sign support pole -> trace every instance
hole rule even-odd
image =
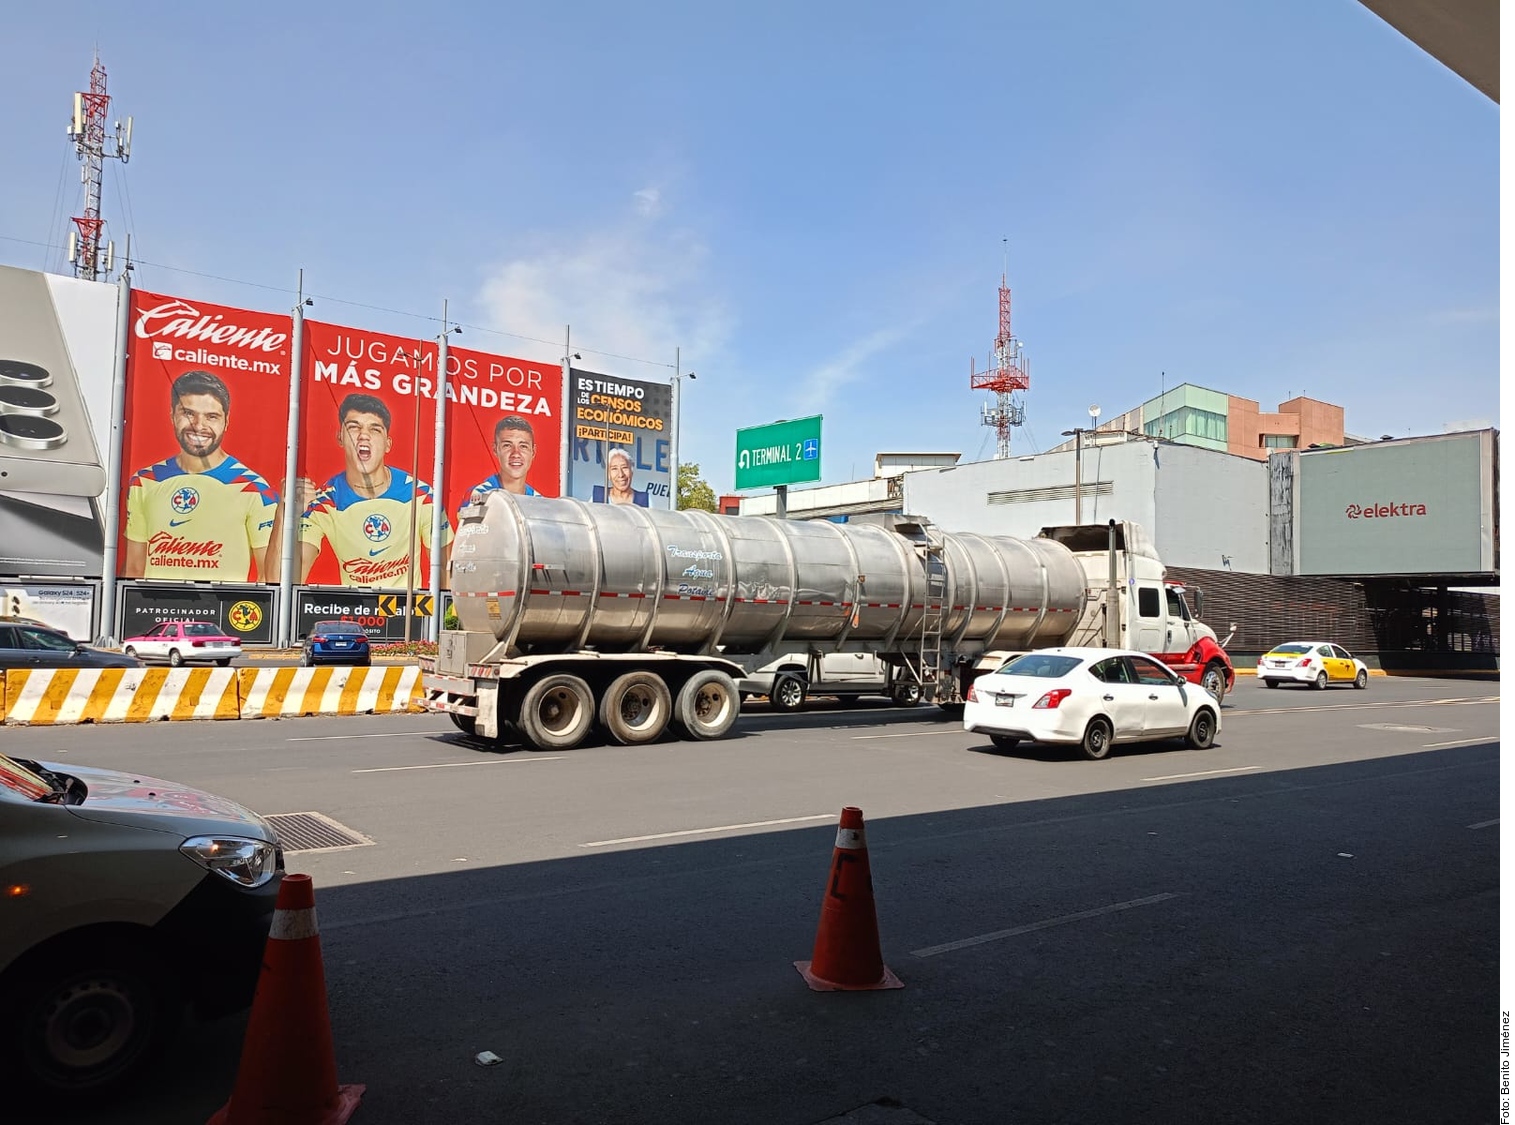
[[[443,529],[446,519],[443,482],[445,459],[448,347],[449,326],[447,301],[444,297],[443,307],[442,332],[438,347],[435,386],[437,394],[432,482],[433,498],[429,591],[432,597],[432,612],[429,619],[426,634],[428,640],[435,641],[439,639],[442,620],[442,599],[441,594]]]
[[[297,301],[292,313],[290,380],[283,498],[284,516],[280,548],[280,557],[277,644],[281,649],[291,647],[296,633],[296,611],[294,590],[299,523],[304,513],[297,507],[298,490],[297,459],[301,412],[301,382],[304,322],[303,273],[301,268],[297,284]]]
[[[112,643],[115,638],[116,601],[123,456],[126,370],[130,335],[131,263],[127,261],[118,281],[118,301],[116,325],[116,344],[112,379],[110,448],[107,463],[107,487],[105,496],[104,535],[102,562],[101,607],[98,632],[103,642]]]

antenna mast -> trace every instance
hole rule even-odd
[[[76,229],[69,232],[68,259],[73,263],[75,276],[89,280],[103,280],[113,266],[114,242],[107,243],[102,254],[100,238],[106,221],[100,216],[104,159],[112,158],[128,162],[131,145],[132,119],[128,117],[125,126],[116,121],[112,138],[106,136],[106,119],[110,98],[106,91],[106,71],[97,53],[90,74],[89,92],[75,92],[72,116],[66,133],[74,143],[81,166],[81,178],[85,191],[84,215],[71,218]]]
[[[999,330],[987,370],[978,372],[974,361],[970,360],[970,381],[972,390],[989,390],[995,397],[994,406],[984,403],[981,410],[981,424],[994,427],[997,435],[997,459],[1009,458],[1011,451],[1011,430],[1025,423],[1025,409],[1018,393],[1029,388],[1028,364],[1020,341],[1014,336],[1011,326],[1011,291],[1007,283],[1007,250],[1006,261],[999,290]]]

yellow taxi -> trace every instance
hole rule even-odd
[[[1368,667],[1340,645],[1324,642],[1289,642],[1276,646],[1259,658],[1256,671],[1257,679],[1271,689],[1283,683],[1301,683],[1322,690],[1333,684],[1350,685],[1358,689],[1366,689],[1368,682]]]

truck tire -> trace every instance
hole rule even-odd
[[[587,683],[579,677],[567,674],[556,674],[543,677],[527,689],[520,706],[519,729],[525,742],[538,749],[570,749],[578,745],[588,733],[593,723],[595,709],[593,695]]]
[[[1097,717],[1090,720],[1080,744],[1080,749],[1087,760],[1104,760],[1110,756],[1113,736],[1112,728],[1108,720]]]
[[[892,700],[895,705],[901,707],[915,707],[921,702],[921,685],[913,681],[894,685],[892,696]]]
[[[1215,698],[1219,703],[1223,700],[1226,693],[1226,679],[1224,667],[1217,661],[1213,661],[1206,666],[1201,678],[1200,686]]]
[[[692,740],[703,741],[718,739],[724,736],[735,722],[740,710],[739,694],[734,679],[718,669],[707,669],[694,674],[680,689],[675,708],[676,721],[680,727]]]
[[[672,714],[672,696],[667,684],[655,672],[635,671],[623,675],[611,682],[602,695],[599,708],[599,723],[613,741],[623,745],[637,745],[656,741],[666,730]]]
[[[476,716],[465,715],[454,712],[449,712],[449,717],[455,726],[466,735],[473,736],[476,732]]]
[[[795,676],[782,674],[775,677],[770,693],[770,703],[775,710],[786,712],[794,712],[800,710],[804,703],[806,693],[804,681]]]

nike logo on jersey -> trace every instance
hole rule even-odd
[[[169,527],[179,527],[191,521],[187,519],[181,520],[171,520],[169,522]]]
[[[374,557],[382,553],[382,552],[388,548],[380,548],[369,550],[368,554],[370,558]]]

